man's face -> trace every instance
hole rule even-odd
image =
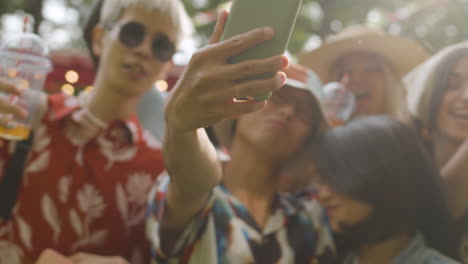
[[[342,58],[340,67],[342,67],[342,71],[340,74],[340,82],[355,95],[356,101],[356,108],[353,114],[353,118],[361,116],[375,115],[384,114],[386,107],[385,93],[386,85],[384,72],[379,62],[375,56],[369,53],[358,52],[360,53],[352,53]]]
[[[307,91],[286,86],[275,92],[262,110],[242,116],[238,123],[236,137],[251,145],[274,158],[282,161],[300,150],[309,136],[313,127],[317,122],[317,117],[316,107],[313,102],[313,96]]]
[[[106,28],[97,28],[94,37],[94,43],[93,50],[100,60],[99,69],[97,78],[101,78],[110,87],[117,90],[120,94],[130,96],[136,96],[140,95],[152,87],[155,81],[164,78],[171,64],[170,61],[163,61],[154,55],[159,51],[163,52],[166,45],[175,43],[176,35],[175,29],[167,15],[161,14],[156,11],[150,11],[138,5],[134,5],[127,8],[117,22],[111,25],[104,25]],[[139,40],[134,36],[136,26],[139,29],[143,29],[143,37]],[[127,43],[122,40],[122,35],[124,35]],[[122,34],[126,30],[127,34]],[[154,47],[162,47],[159,49]]]

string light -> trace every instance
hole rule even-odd
[[[84,92],[88,93],[92,91],[94,88],[93,86],[87,86],[84,88]]]
[[[8,70],[8,76],[11,78],[15,78],[17,76],[17,72],[16,69],[12,68],[11,68],[9,69]]]
[[[68,84],[64,84],[63,86],[62,84],[61,91],[64,93],[68,95],[74,95],[75,91],[75,89],[72,85]]]
[[[162,92],[166,92],[167,91],[169,87],[168,83],[164,80],[158,80],[160,81],[156,81],[155,85],[158,90]]]
[[[66,72],[65,77],[66,81],[72,84],[76,83],[76,81],[77,83],[79,79],[79,75],[76,71],[70,70]]]

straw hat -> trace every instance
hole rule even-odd
[[[321,103],[323,97],[321,88],[323,86],[317,75],[312,71],[300,65],[293,64],[284,72],[288,75],[288,79],[283,87],[289,87],[309,91],[313,96],[313,102],[310,103],[317,105],[319,118],[318,119],[319,124],[314,132],[319,133],[324,132],[327,127],[328,129],[328,124],[324,116]],[[213,126],[214,133],[216,138],[219,143],[220,147],[229,149],[233,140],[235,120],[230,119],[221,122]]]
[[[371,29],[361,25],[357,25],[348,28],[326,42],[319,48],[299,55],[299,63],[313,69],[320,77],[324,84],[334,80],[331,75],[331,69],[338,60],[345,55],[354,52],[370,52],[381,56],[388,61],[391,67],[400,79],[408,72],[426,59],[429,55],[423,48],[414,41],[402,37],[390,35],[381,31]]]

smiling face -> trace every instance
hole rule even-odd
[[[171,64],[170,62],[164,62],[154,57],[152,51],[153,39],[157,36],[166,35],[170,41],[174,42],[176,38],[177,33],[169,18],[157,11],[149,11],[145,8],[140,6],[135,5],[127,8],[117,22],[111,25],[99,26],[94,30],[93,52],[98,56],[100,61],[97,75],[97,79],[105,83],[109,87],[121,94],[131,96],[138,96],[150,89],[156,80],[164,78]],[[143,41],[138,45],[131,47],[122,43],[119,37],[120,32],[125,25],[130,22],[137,22],[144,26],[145,33]]]
[[[385,94],[386,84],[384,71],[380,63],[380,61],[374,54],[363,52],[356,52],[344,56],[340,61],[339,67],[342,69],[339,74],[339,79],[343,86],[351,91],[355,95],[356,101],[356,108],[353,114],[353,118],[370,115],[379,115],[385,113],[386,105]]]
[[[445,88],[446,90],[442,98],[439,110],[437,114],[437,129],[442,135],[452,140],[461,141],[465,140],[468,136],[468,55],[460,59],[457,63],[455,63],[449,75]]]
[[[293,154],[300,150],[312,131],[312,127],[318,122],[318,114],[315,109],[313,96],[307,91],[286,86],[275,92],[262,110],[242,116],[239,120],[237,127],[236,137],[260,149],[264,153],[270,155],[275,159],[281,160],[289,158]]]

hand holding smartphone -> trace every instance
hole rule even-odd
[[[233,0],[231,11],[222,35],[221,40],[224,40],[260,27],[272,27],[275,33],[274,37],[270,40],[258,45],[257,46],[230,58],[228,63],[236,63],[247,60],[262,59],[278,55],[283,54],[287,48],[302,1],[303,0]],[[271,95],[271,93],[260,95],[253,98],[247,98],[259,101],[267,100]],[[260,79],[272,77],[275,73],[265,73],[250,79]]]

